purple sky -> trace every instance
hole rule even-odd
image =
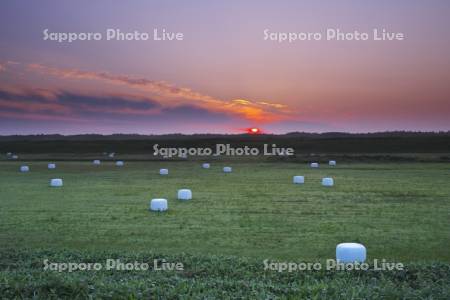
[[[280,133],[294,131],[339,131],[360,132],[390,130],[450,130],[450,2],[445,0],[423,1],[291,1],[147,1],[120,2],[102,1],[3,1],[0,6],[0,134],[59,133],[65,134],[86,133],[237,133],[248,127],[260,127],[266,132]],[[152,33],[154,28],[184,33],[183,41],[80,41],[61,43],[43,40],[43,29],[53,32],[104,32],[109,28]],[[274,32],[323,32],[328,28],[337,28],[346,32],[371,32],[374,28],[403,33],[407,38],[402,41],[305,41],[289,42],[264,41],[264,29]]]

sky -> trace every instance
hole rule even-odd
[[[282,133],[295,131],[326,132],[332,131],[363,132],[404,130],[425,131],[450,131],[450,2],[445,0],[421,1],[416,0],[382,1],[347,0],[339,1],[132,1],[19,1],[1,1],[0,8],[0,135],[23,134],[137,133],[142,134],[191,133],[238,133],[255,126],[268,133]],[[62,42],[43,38],[46,28],[48,33],[101,33],[102,40]],[[265,33],[322,33],[322,40],[281,41],[265,38]],[[149,33],[149,40],[106,40],[107,29],[115,29],[125,32]],[[327,29],[350,33],[368,33],[369,40],[326,40]],[[373,29],[404,34],[404,40],[373,41]],[[170,33],[183,33],[183,40],[153,41],[153,29]]]

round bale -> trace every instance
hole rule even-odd
[[[192,198],[192,193],[190,189],[182,189],[178,190],[178,199],[181,200],[191,200]]]
[[[50,186],[53,187],[62,187],[63,185],[63,180],[58,178],[54,179],[51,179],[50,182]]]
[[[150,203],[150,210],[153,211],[166,211],[168,208],[168,204],[166,199],[158,198],[154,199],[152,199]]]
[[[293,176],[293,183],[296,184],[303,184],[304,182],[304,176]]]
[[[366,249],[364,245],[357,243],[341,243],[337,245],[336,250],[336,260],[341,263],[353,263],[357,262],[362,263],[366,260]]]
[[[232,167],[224,167],[223,170],[224,173],[231,173],[232,171]]]
[[[325,186],[330,187],[334,185],[334,181],[333,178],[327,177],[325,178],[323,178],[322,181],[322,185]]]

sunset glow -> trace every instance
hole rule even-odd
[[[361,3],[355,0],[344,3],[320,3],[316,1],[292,1],[281,6],[276,3],[258,3],[258,10],[253,4],[236,1],[211,3],[206,1],[195,10],[187,3],[177,1],[176,10],[168,9],[164,2],[138,2],[132,7],[124,3],[89,4],[89,9],[75,3],[42,1],[29,3],[18,1],[3,3],[0,12],[1,49],[0,58],[0,134],[55,133],[71,134],[84,133],[232,133],[238,128],[252,128],[256,123],[270,133],[340,131],[356,132],[406,130],[450,130],[449,84],[450,72],[450,39],[448,34],[450,6],[446,1],[432,6],[423,2],[397,1],[393,3]],[[341,32],[370,32],[375,27],[388,38],[390,33],[402,32],[403,40],[329,41],[304,40],[293,43],[264,40],[264,32],[276,33],[281,30],[324,32],[325,24],[340,27]],[[117,40],[78,40],[67,42],[44,39],[44,32],[83,32],[87,30],[106,36],[105,29],[111,26],[125,33],[133,28],[143,34],[158,29],[158,40],[137,41]],[[171,41],[172,34],[181,33],[183,37]],[[318,14],[322,18],[310,18]]]
[[[247,132],[250,134],[260,134],[261,132],[262,131],[258,128],[255,127],[247,129]]]

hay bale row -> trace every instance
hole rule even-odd
[[[150,204],[149,210],[153,211],[157,211],[160,212],[168,210],[168,203],[167,199],[161,198],[153,198],[155,199],[151,199]],[[177,193],[177,199],[180,200],[184,201],[191,200],[192,198],[192,191],[189,189],[179,189]]]
[[[325,186],[330,187],[334,185],[334,181],[333,178],[329,177],[324,177],[326,178],[322,178],[322,185]],[[305,177],[303,176],[295,175],[297,176],[293,176],[293,183],[296,184],[304,184],[305,182]]]
[[[310,162],[310,167],[313,168],[319,168],[319,163],[317,162],[312,162],[311,164]],[[328,163],[329,166],[336,166],[336,161],[334,160],[330,160]]]

